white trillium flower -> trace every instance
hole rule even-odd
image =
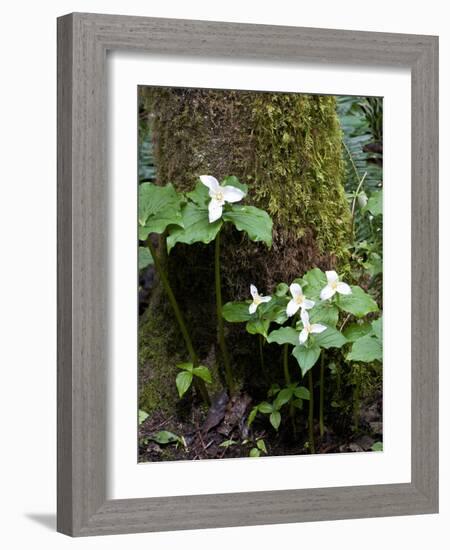
[[[301,319],[303,324],[303,328],[299,335],[299,340],[300,344],[305,344],[310,334],[321,333],[327,329],[326,326],[318,323],[310,324],[308,311],[302,309],[301,314]]]
[[[304,294],[300,285],[296,283],[293,283],[289,286],[292,297],[287,306],[286,312],[289,317],[293,316],[301,307],[301,311],[310,309],[314,306],[315,302],[306,298]]]
[[[233,203],[238,202],[244,198],[245,194],[243,191],[233,186],[221,186],[215,177],[208,175],[199,176],[201,181],[209,190],[209,195],[211,198],[208,208],[209,216],[209,222],[212,223],[219,219],[222,215],[223,207],[225,203]]]
[[[265,303],[270,301],[271,300],[271,296],[263,296],[259,295],[257,288],[252,284],[250,286],[250,292],[253,299],[252,305],[251,303],[249,307],[249,312],[250,314],[254,314],[256,312],[257,308],[261,303]]]
[[[352,293],[352,291],[349,285],[343,282],[339,281],[339,275],[334,271],[326,271],[327,284],[322,290],[319,297],[323,300],[326,300],[330,298],[337,292],[344,295],[348,295]]]

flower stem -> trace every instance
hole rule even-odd
[[[309,404],[308,429],[309,433],[309,445],[311,454],[315,454],[314,433],[314,428],[313,424],[314,420],[314,406],[313,389],[314,391],[313,383],[312,368],[308,372],[309,391],[310,395]]]
[[[283,367],[284,375],[286,386],[289,386],[291,383],[291,377],[290,377],[288,360],[289,356],[288,354],[289,350],[289,344],[283,344]],[[297,434],[296,426],[295,421],[295,408],[291,400],[289,404],[289,415],[291,419],[294,438],[296,438]]]
[[[320,436],[323,437],[324,433],[324,382],[325,360],[325,355],[323,351],[322,352],[320,367],[320,382],[319,405],[319,424]]]
[[[284,374],[286,385],[289,385],[291,382],[288,363],[288,348],[289,344],[285,343],[283,347],[283,366]]]
[[[359,432],[359,426],[360,392],[360,373],[358,369],[356,377],[354,380],[353,397],[353,406],[354,428],[355,432]]]
[[[260,363],[262,371],[263,374],[266,379],[268,379],[267,373],[265,367],[264,357],[263,348],[263,337],[260,333],[259,336],[258,340],[259,344],[259,347]]]
[[[355,210],[358,194],[367,175],[366,171],[360,180],[358,186],[356,190],[351,209],[352,225],[352,233],[354,239],[355,237]]]
[[[223,358],[225,370],[225,377],[230,395],[234,392],[234,385],[228,352],[225,341],[224,330],[224,324],[222,314],[222,303],[221,282],[220,259],[220,230],[215,239],[215,282],[216,304],[219,346],[221,350]]]
[[[169,300],[176,318],[192,363],[194,367],[198,365],[198,360],[197,355],[194,349],[193,344],[177,301],[169,282],[167,275],[161,263],[149,236],[145,243],[149,250],[153,259],[154,264]],[[197,391],[208,406],[210,405],[210,398],[205,384],[203,380],[195,376],[193,382]]]

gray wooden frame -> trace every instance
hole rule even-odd
[[[438,37],[379,33],[75,13],[58,18],[58,444],[58,531],[75,536],[282,523],[367,517],[433,513],[438,511],[438,116]],[[118,500],[106,500],[106,377],[108,361],[107,244],[108,200],[106,146],[106,53],[110,50],[132,50],[154,54],[227,57],[295,62],[301,61],[411,68],[412,75],[412,447],[412,482],[399,484]]]

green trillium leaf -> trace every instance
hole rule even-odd
[[[336,303],[341,310],[348,312],[359,318],[363,317],[369,313],[378,311],[378,307],[374,299],[361,288],[357,286],[351,286],[352,293],[348,295],[335,295],[338,296]]]
[[[327,301],[323,301],[315,304],[315,306],[308,312],[310,317],[310,321],[313,325],[315,323],[326,324],[324,325],[335,327],[338,321],[339,315],[339,311],[337,307]]]
[[[250,450],[249,457],[253,458],[260,457],[261,451],[257,448],[253,448]]]
[[[367,335],[360,338],[353,343],[350,353],[347,354],[346,359],[350,361],[361,362],[365,362],[382,361],[382,348],[381,341],[376,337],[371,335]]]
[[[343,334],[333,327],[327,327],[327,329],[319,334],[314,334],[314,339],[316,344],[323,348],[327,349],[332,348],[341,348],[348,341]]]
[[[287,302],[286,298],[280,298],[272,295],[272,298],[269,302],[263,303],[258,306],[257,314],[264,319],[278,324],[282,324],[286,322],[287,318],[286,309]]]
[[[270,320],[265,319],[261,319],[252,319],[247,322],[246,327],[247,332],[251,334],[260,334],[267,338],[267,332],[269,328],[270,324]]]
[[[270,248],[272,244],[272,221],[269,215],[264,211],[258,208],[251,206],[246,206],[234,205],[228,210],[224,211],[222,218],[226,221],[233,223],[237,230],[245,232],[251,240],[264,242]]]
[[[180,196],[170,183],[163,187],[150,183],[144,183],[139,186],[139,211],[138,216],[139,240],[146,240],[149,234],[154,233],[162,234],[170,225],[182,227],[183,223],[180,207],[181,203]]]
[[[248,321],[252,317],[249,311],[249,304],[244,302],[227,302],[222,308],[222,315],[225,320],[229,322],[244,322]]]
[[[313,367],[319,358],[321,351],[320,347],[316,344],[314,344],[307,347],[303,345],[298,345],[293,348],[292,354],[296,359],[300,367],[303,376]]]
[[[360,323],[353,323],[347,326],[343,331],[344,335],[349,342],[354,342],[363,336],[371,332],[372,329],[370,324],[368,322]]]
[[[153,259],[149,250],[147,247],[141,247],[140,245],[138,253],[138,260],[139,270],[143,269],[150,265],[153,265]]]
[[[222,219],[209,224],[208,210],[193,203],[188,203],[182,207],[181,211],[183,227],[171,227],[169,230],[169,235],[167,239],[168,252],[178,243],[192,244],[199,242],[208,243],[214,240],[218,233],[222,225]]]
[[[381,316],[379,319],[372,321],[371,325],[373,334],[379,339],[382,340],[382,328],[383,322]]]
[[[281,297],[286,296],[287,292],[288,294],[289,286],[285,283],[281,283],[277,285],[275,292],[276,296]]]
[[[193,191],[186,193],[186,197],[196,204],[199,207],[207,209],[209,201],[210,201],[209,190],[205,185],[198,181]]]
[[[327,285],[327,279],[325,273],[318,268],[313,268],[305,274],[299,282],[305,295],[309,298],[316,301],[318,306],[320,301],[320,293],[323,288]]]
[[[270,343],[276,343],[280,345],[285,344],[290,344],[294,346],[299,345],[299,334],[294,328],[290,327],[283,327],[273,331],[268,335],[267,340]]]
[[[277,307],[270,311],[268,315],[266,316],[268,320],[275,322],[277,324],[281,325],[285,323],[288,318],[287,314],[286,313],[286,307],[282,306],[284,307],[277,306]]]

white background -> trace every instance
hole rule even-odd
[[[450,517],[449,481],[449,401],[446,397],[450,379],[446,357],[442,352],[441,371],[441,512],[439,516],[371,519],[308,524],[254,527],[71,540],[54,532],[55,494],[55,384],[56,300],[55,295],[56,177],[56,108],[55,17],[73,10],[128,14],[381,31],[440,34],[441,98],[450,98],[450,26],[444,3],[438,0],[401,2],[379,0],[375,2],[323,0],[319,3],[264,0],[241,2],[180,1],[148,2],[129,1],[60,1],[56,2],[16,2],[2,6],[1,58],[2,80],[0,89],[1,99],[0,228],[2,260],[0,296],[2,382],[0,386],[1,450],[0,454],[2,545],[8,548],[44,547],[49,548],[115,548],[190,549],[242,547],[272,548],[282,544],[320,549],[359,547],[371,549],[390,548],[399,543],[408,548],[445,547]],[[450,144],[446,126],[450,123],[448,101],[441,104],[442,210],[441,232],[443,243],[450,228],[447,207],[450,197],[445,163]],[[448,253],[442,259],[442,281],[450,268]],[[441,333],[444,337],[449,329],[448,320],[443,316]],[[449,297],[442,292],[443,312],[449,308]]]

